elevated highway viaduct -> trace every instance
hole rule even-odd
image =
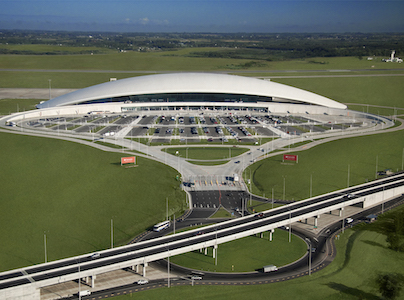
[[[290,204],[271,210],[265,211],[262,217],[252,215],[227,221],[217,224],[204,227],[201,236],[196,233],[202,229],[191,230],[184,232],[98,252],[99,256],[95,258],[90,254],[83,255],[0,273],[0,299],[39,299],[39,288],[86,277],[91,278],[91,286],[95,286],[95,279],[98,274],[130,267],[134,268],[143,264],[143,275],[146,275],[147,266],[150,262],[191,251],[213,247],[215,256],[220,244],[237,239],[267,231],[272,232],[276,228],[283,226],[290,226],[295,222],[304,222],[307,218],[316,217],[331,211],[340,210],[341,219],[345,218],[343,212],[345,207],[352,205],[359,205],[366,208],[400,195],[404,192],[404,171],[381,179]]]

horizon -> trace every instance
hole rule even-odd
[[[0,15],[0,29],[5,30],[75,31],[84,32],[133,32],[150,33],[154,32],[169,33],[342,33],[346,32],[359,33],[392,33],[404,32],[404,22],[402,16],[404,9],[404,1],[386,1],[358,0],[354,1],[332,0],[321,0],[313,1],[303,0],[269,1],[253,0],[219,0],[215,1],[203,0],[148,0],[125,0],[114,2],[103,0],[71,0],[63,1],[37,0],[0,0],[2,11]]]

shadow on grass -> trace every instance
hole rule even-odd
[[[357,297],[357,299],[379,300],[380,298],[377,296],[370,293],[368,293],[358,289],[349,287],[339,283],[331,282],[327,284],[325,284],[329,287],[344,294],[352,296]]]
[[[186,255],[186,259],[190,261],[193,261],[197,263],[202,263],[208,265],[215,266],[213,258],[210,256],[212,259],[212,261],[208,261],[207,257],[204,253],[197,250],[195,250],[189,253],[193,253],[190,255]],[[178,264],[181,265],[181,262],[176,262],[173,258],[173,262]],[[209,254],[208,252],[208,258],[210,253]]]
[[[366,241],[362,241],[362,242],[372,246],[375,246],[380,247],[384,249],[386,249],[388,248],[379,243],[373,241],[367,240]]]

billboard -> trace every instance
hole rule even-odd
[[[285,160],[294,161],[298,162],[298,157],[299,156],[295,155],[284,154],[283,157],[284,162]]]
[[[126,164],[132,163],[134,164],[136,163],[136,159],[135,156],[131,156],[133,157],[121,157],[121,165]]]

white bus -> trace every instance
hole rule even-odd
[[[170,222],[168,221],[164,221],[162,222],[161,222],[153,226],[153,231],[158,232],[167,228],[170,226]]]

